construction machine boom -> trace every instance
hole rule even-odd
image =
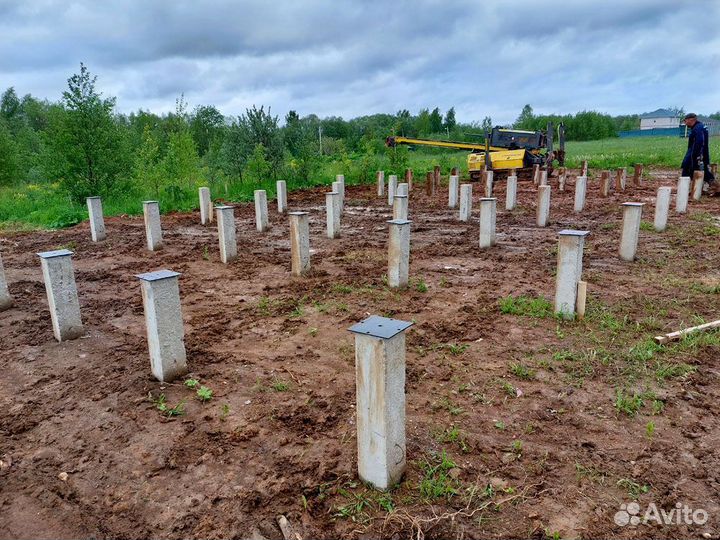
[[[560,124],[559,129],[560,151],[553,152],[553,126],[549,123],[547,132],[508,129],[499,127],[493,128],[491,132],[486,134],[484,141],[475,143],[435,140],[397,136],[386,138],[386,146],[393,147],[399,144],[417,146],[429,146],[470,151],[467,160],[469,174],[472,179],[478,179],[484,169],[502,172],[508,172],[513,169],[519,172],[524,169],[531,169],[535,164],[552,169],[552,163],[556,156],[563,165],[564,161],[564,126]]]

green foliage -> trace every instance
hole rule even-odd
[[[142,199],[158,199],[165,211],[197,208],[196,186],[201,182],[210,185],[213,193],[229,201],[252,201],[254,189],[262,188],[274,193],[274,180],[281,178],[288,182],[288,190],[327,184],[338,174],[344,174],[349,185],[373,181],[376,170],[400,176],[411,167],[418,179],[436,163],[445,171],[454,165],[466,169],[466,152],[427,148],[385,147],[384,138],[392,134],[476,142],[482,140],[483,124],[458,122],[453,106],[442,116],[439,106],[412,113],[405,108],[394,114],[374,114],[346,120],[339,117],[320,118],[312,114],[302,117],[294,110],[287,113],[283,127],[267,108],[253,106],[237,117],[226,118],[212,105],[198,105],[190,113],[183,95],[177,99],[175,112],[162,115],[140,110],[126,115],[116,114],[114,98],[102,96],[86,67],[81,65],[80,72],[68,79],[68,89],[57,103],[39,100],[27,95],[20,100],[12,87],[5,90],[0,98],[0,219],[6,227],[63,227],[86,219],[85,195],[102,195],[106,215],[140,214]],[[567,165],[575,168],[582,159],[589,159],[591,168],[629,166],[637,162],[677,166],[687,142],[679,138],[653,139],[607,139],[590,142],[572,142],[584,138],[594,138],[634,123],[637,117],[615,117],[609,129],[605,115],[589,112],[560,116],[537,117],[528,104],[518,118],[517,126],[543,130],[548,119],[565,121],[568,128]],[[720,233],[720,228],[708,221],[702,235],[711,239]],[[720,152],[720,138],[711,138],[711,155]],[[493,122],[486,116],[485,129]],[[320,151],[320,129],[323,141]]]
[[[409,151],[407,146],[397,146],[393,147],[386,147],[385,152],[386,157],[388,160],[388,165],[386,168],[386,176],[393,174],[397,175],[400,177],[408,167],[409,161],[408,155]]]
[[[245,166],[243,173],[244,179],[254,184],[257,184],[267,180],[269,178],[272,167],[266,158],[266,152],[264,146],[259,142],[255,147]]]
[[[50,117],[50,125],[46,133],[45,141],[47,148],[45,159],[46,173],[52,178],[59,179],[65,192],[78,202],[91,195],[104,195],[121,188],[124,173],[127,169],[127,155],[122,135],[113,117],[115,98],[103,99],[95,89],[96,78],[91,76],[87,68],[82,63],[80,73],[68,78],[68,90],[63,92],[62,107],[54,110]]]
[[[196,390],[196,394],[199,400],[203,402],[211,401],[213,395],[213,391],[209,388],[202,385]]]
[[[641,484],[631,479],[624,478],[617,481],[617,486],[622,489],[626,490],[627,494],[633,499],[637,499],[639,496],[648,492],[651,487],[645,484]]]
[[[450,131],[454,130],[457,124],[456,118],[455,111],[454,107],[451,107],[445,114],[444,126],[446,130]]]
[[[511,363],[509,367],[510,372],[519,378],[526,380],[535,379],[535,371],[520,363]]]
[[[272,382],[271,387],[272,389],[277,392],[285,392],[289,390],[290,386],[287,382],[280,379],[276,379]]]
[[[512,295],[499,299],[499,308],[502,313],[540,318],[553,316],[553,306],[549,301],[542,297],[532,298],[524,296],[513,297]]]
[[[429,290],[428,286],[422,277],[418,277],[415,281],[414,286],[415,290],[421,293],[425,293]]]
[[[642,397],[636,393],[631,394],[626,394],[624,390],[618,389],[616,393],[615,406],[617,411],[632,417],[637,414],[644,404],[644,401]]]
[[[181,416],[185,414],[185,402],[181,401],[173,407],[170,407],[167,403],[166,396],[161,393],[157,398],[153,398],[151,393],[148,395],[148,399],[156,406],[156,409],[169,418]]]
[[[459,487],[459,483],[450,473],[451,470],[457,468],[457,464],[450,459],[444,449],[441,454],[432,454],[418,463],[423,475],[418,487],[421,495],[424,499],[431,500],[435,500],[441,498],[449,499],[458,493]]]
[[[574,115],[570,114],[562,115],[535,115],[530,104],[525,106],[514,124],[515,128],[535,131],[546,129],[550,121],[556,128],[560,123],[564,123],[567,141],[583,141],[603,139],[617,136],[617,130],[616,125],[611,116],[594,111],[581,111]]]
[[[137,183],[141,186],[149,188],[153,192],[156,199],[160,199],[161,188],[164,181],[164,172],[160,162],[160,149],[159,142],[150,126],[146,125],[143,131],[141,144],[136,153],[134,168],[134,177]]]
[[[19,172],[19,159],[17,146],[4,120],[0,118],[0,185],[8,185],[14,183],[18,180],[17,176]]]
[[[169,183],[169,187],[174,186],[178,189],[182,190],[184,188],[189,190],[195,186],[198,169],[197,171],[199,161],[194,141],[188,129],[184,126],[179,130],[169,135],[167,152],[163,161],[163,170],[167,177]],[[172,196],[177,199],[177,193]]]

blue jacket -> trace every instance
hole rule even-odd
[[[697,121],[692,128],[688,137],[688,147],[682,163],[682,169],[691,171],[697,169],[698,165],[698,161],[702,161],[705,153],[705,147],[707,143],[706,136],[707,131],[701,121]]]

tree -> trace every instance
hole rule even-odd
[[[527,103],[523,108],[520,114],[514,123],[514,127],[520,129],[532,129],[532,124],[534,117],[533,108]]]
[[[22,106],[13,87],[9,87],[2,95],[0,98],[0,116],[6,123],[7,128],[14,134],[18,132],[24,123],[24,120],[22,116]]]
[[[200,157],[204,156],[209,150],[211,145],[215,139],[221,136],[225,120],[223,115],[213,106],[198,106],[194,110],[189,123],[191,132]]]
[[[429,118],[430,128],[430,133],[440,133],[442,130],[442,116],[437,106],[430,114]]]
[[[267,159],[272,167],[271,172],[276,175],[284,161],[284,150],[283,135],[278,125],[278,116],[271,116],[270,109],[266,112],[262,106],[258,109],[254,106],[236,119],[227,131],[221,151],[221,160],[224,172],[230,177],[242,179],[245,166],[250,156],[254,151],[257,144],[261,144],[265,150]]]
[[[7,185],[13,183],[17,180],[17,175],[19,171],[18,162],[18,155],[16,145],[4,120],[0,119],[0,185]]]
[[[179,187],[183,186],[189,188],[193,187],[194,181],[198,171],[198,156],[195,144],[188,129],[170,134],[168,148],[167,152],[163,161],[164,169],[169,181],[174,185]]]
[[[249,138],[249,146],[253,150],[258,143],[263,145],[268,160],[275,169],[279,167],[283,160],[284,147],[282,139],[282,133],[278,124],[278,116],[271,116],[270,107],[266,113],[262,105],[259,110],[254,106],[250,109],[246,109],[246,112],[241,119],[242,123],[246,126]]]
[[[491,117],[487,116],[483,118],[481,126],[484,133],[488,133],[492,131],[492,121]]]
[[[396,135],[412,137],[417,135],[416,126],[410,113],[406,108],[397,112],[396,119],[394,123],[393,130]]]
[[[291,110],[286,114],[285,121],[284,133],[283,135],[284,143],[291,155],[296,156],[299,154],[303,140],[303,126],[298,114],[295,110]]]
[[[249,141],[250,137],[245,123],[241,121],[241,116],[233,120],[226,132],[222,145],[219,152],[219,163],[224,174],[231,179],[242,179],[242,175],[245,164],[252,150],[252,147]]]
[[[141,185],[151,187],[154,193],[156,198],[160,198],[160,189],[162,185],[164,176],[160,161],[160,153],[159,144],[150,125],[146,125],[143,132],[141,144],[137,151],[134,167],[134,177]]]
[[[81,63],[79,72],[68,79],[68,90],[63,92],[61,105],[50,117],[50,126],[45,138],[48,151],[46,155],[45,167],[49,177],[59,179],[63,188],[77,203],[92,195],[103,195],[119,187],[128,159],[123,140],[113,118],[115,98],[104,99],[95,89],[96,77],[91,76],[86,66]]]
[[[430,113],[429,113],[428,109],[422,109],[418,114],[415,120],[415,129],[416,133],[420,136],[427,135],[431,133]]]
[[[446,113],[444,122],[444,126],[448,131],[452,131],[457,125],[455,112],[454,107],[451,107]]]
[[[265,147],[259,143],[255,145],[253,152],[247,162],[244,172],[244,178],[256,184],[266,181],[271,171],[271,166],[266,157]]]

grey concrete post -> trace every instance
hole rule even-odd
[[[345,196],[345,178],[343,174],[336,174],[336,180],[339,184],[340,202],[341,200],[340,204],[341,214],[344,210]],[[337,191],[334,188],[333,191]]]
[[[237,257],[236,226],[234,216],[234,206],[216,206],[217,217],[217,221],[219,237],[220,256],[221,262],[227,264]]]
[[[409,184],[407,183],[399,183],[397,187],[396,194],[396,196],[405,196],[409,198]]]
[[[162,270],[136,275],[141,281],[141,286],[152,375],[161,382],[169,382],[187,373],[187,363],[178,279],[179,273],[168,270]]]
[[[408,220],[408,195],[402,195],[398,194],[394,196],[393,209],[393,220]]]
[[[291,254],[291,273],[295,276],[303,276],[310,268],[309,226],[309,221],[308,212],[289,212],[290,228]]]
[[[212,222],[212,203],[210,195],[210,191],[208,187],[199,187],[199,198],[200,212],[201,224],[205,225]]]
[[[287,185],[285,180],[281,180],[276,182],[277,200],[278,212],[282,213],[286,212],[288,208],[287,199]]]
[[[400,481],[406,468],[405,399],[405,331],[413,323],[373,316],[349,328],[355,335],[356,403],[357,442],[358,452],[358,473],[361,480],[383,490],[391,487]]]
[[[686,213],[688,204],[690,185],[690,177],[680,177],[678,180],[676,196],[676,213]]]
[[[472,208],[472,184],[462,184],[460,187],[460,208],[459,219],[466,222],[470,220],[471,216]]]
[[[388,286],[395,288],[403,287],[408,284],[409,270],[410,236],[410,231],[411,221],[398,219],[388,221],[389,227]]]
[[[479,241],[479,247],[484,249],[495,245],[496,241],[496,198],[480,198]]]
[[[254,193],[255,218],[257,231],[262,232],[266,232],[269,228],[267,194],[266,190],[255,190]]]
[[[334,181],[336,182],[332,182],[331,187],[332,191],[330,192],[335,192],[339,194],[338,201],[338,207],[341,216],[344,210],[344,199],[343,195],[344,183],[339,181]]]
[[[449,178],[449,195],[448,202],[449,208],[453,209],[458,206],[459,190],[459,177],[456,175],[451,175]]]
[[[693,175],[693,185],[692,194],[693,200],[697,201],[701,200],[704,181],[704,171],[695,171]]]
[[[545,168],[541,171],[540,178],[540,186],[547,186],[548,184],[548,172]]]
[[[339,238],[341,229],[340,210],[341,201],[339,192],[332,192],[326,193],[326,225],[327,237],[332,239]]]
[[[143,211],[147,246],[148,250],[155,251],[161,248],[163,243],[162,234],[159,205],[158,201],[143,201]]]
[[[537,225],[540,227],[545,227],[548,225],[550,212],[550,204],[551,186],[545,185],[538,186],[537,219]]]
[[[106,235],[101,198],[96,196],[97,197],[88,197],[86,200],[89,214],[92,242],[98,242],[106,239]]]
[[[39,253],[48,301],[54,335],[57,340],[61,342],[77,338],[84,334],[71,256],[74,253],[66,249]]]
[[[623,203],[623,225],[619,253],[621,259],[627,261],[633,261],[636,254],[641,220],[643,203]]]
[[[578,284],[582,276],[582,260],[585,235],[589,235],[589,231],[563,230],[559,234],[557,258],[556,287],[554,311],[567,319],[574,319],[576,307]]]
[[[506,205],[505,203],[506,210],[512,210],[516,207],[517,201],[517,176],[512,175],[508,177],[506,183]]]
[[[13,302],[9,292],[8,285],[5,273],[1,253],[0,256],[0,311],[8,309],[12,306]]]
[[[661,232],[666,229],[667,225],[670,203],[672,188],[670,187],[659,187],[656,198],[655,206],[654,227],[657,232]]]
[[[397,189],[397,184],[398,184],[396,175],[390,175],[388,181],[388,205],[393,205],[393,199],[396,193]]]
[[[587,177],[583,176],[578,176],[575,183],[574,204],[574,211],[577,213],[581,212],[584,209],[587,189]]]
[[[377,171],[377,191],[378,197],[383,197],[385,193],[385,178],[384,171]]]

